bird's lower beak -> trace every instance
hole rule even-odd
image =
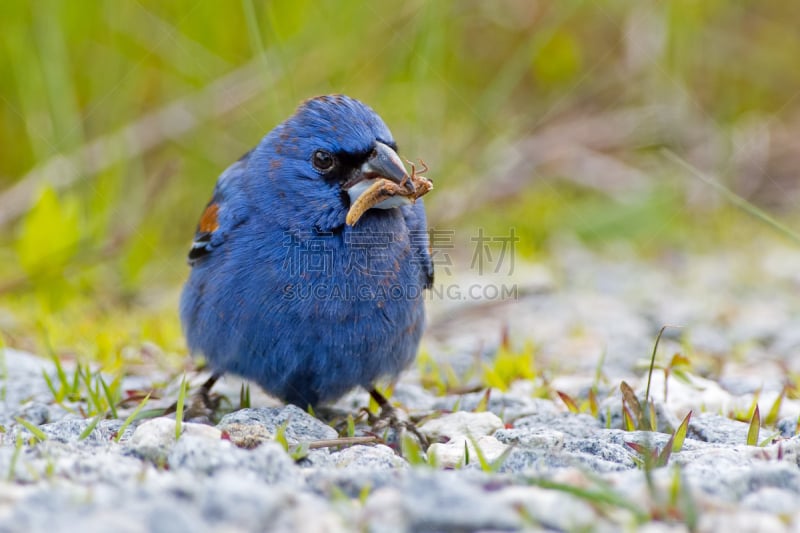
[[[415,188],[398,154],[390,147],[380,142],[376,142],[373,152],[348,181],[343,184],[343,189],[348,193],[352,206],[377,180],[384,179],[389,180],[405,187],[411,195],[415,192]],[[411,203],[409,199],[402,196],[385,200],[368,207],[387,209]]]

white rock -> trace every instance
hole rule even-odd
[[[454,440],[459,437],[466,438],[471,436],[477,439],[481,436],[492,435],[495,431],[504,427],[502,420],[496,415],[490,412],[481,412],[477,413],[460,411],[426,422],[417,429],[431,441],[435,442],[445,439]]]
[[[457,468],[466,464],[466,454],[465,450],[469,449],[469,455],[470,463],[479,464],[479,458],[472,441],[464,437],[457,437],[446,443],[435,443],[429,446],[427,453],[430,458],[438,465],[445,468]],[[504,453],[508,446],[502,443],[493,436],[485,435],[477,438],[477,444],[486,460],[491,463],[496,460]]]
[[[164,417],[160,417],[146,421],[137,427],[131,440],[131,444],[146,442],[150,439],[169,440],[175,441],[176,425],[175,419]],[[181,435],[189,435],[217,440],[221,438],[221,431],[214,427],[203,424],[184,422],[181,426]]]
[[[701,411],[726,413],[732,410],[734,406],[734,397],[726,391],[716,382],[687,372],[684,373],[688,383],[670,374],[667,379],[666,389],[668,393],[666,402],[664,397],[665,385],[665,379],[664,372],[653,372],[651,386],[652,397],[657,401],[665,401],[667,410],[671,412],[681,420],[688,411],[701,412]]]
[[[176,421],[170,418],[160,417],[145,422],[137,427],[129,442],[129,446],[141,457],[156,461],[165,458],[169,449],[176,443]],[[202,424],[183,422],[181,429],[181,436],[186,435],[213,440],[220,440],[222,435],[220,430],[214,427]]]
[[[535,448],[541,450],[560,450],[564,448],[565,434],[560,431],[537,427],[534,428],[526,427],[515,428],[499,430],[495,435],[500,441],[506,444],[516,444],[524,447]]]

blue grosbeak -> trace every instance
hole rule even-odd
[[[394,378],[414,360],[424,325],[423,291],[433,283],[433,268],[428,246],[426,218],[422,201],[413,202],[414,187],[400,159],[390,131],[379,116],[363,103],[342,95],[316,97],[301,104],[294,115],[276,127],[253,149],[223,172],[198,225],[189,260],[192,270],[181,297],[180,314],[190,351],[204,355],[216,376],[228,371],[257,382],[268,394],[305,408],[334,400],[358,385],[375,394],[374,383],[381,378]],[[349,209],[377,180],[386,180],[406,193],[385,198],[364,212],[353,226],[345,222]]]

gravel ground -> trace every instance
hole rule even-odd
[[[89,432],[91,420],[78,415],[81,399],[57,406],[41,374],[55,375],[55,367],[45,359],[7,348],[0,411],[0,531],[265,531],[487,531],[528,530],[763,531],[800,530],[800,437],[795,436],[800,406],[791,389],[774,410],[776,399],[800,372],[800,300],[800,252],[786,248],[753,249],[694,256],[677,255],[644,262],[621,250],[612,260],[572,245],[559,250],[549,265],[522,265],[502,283],[518,283],[519,298],[505,301],[430,301],[431,323],[424,347],[427,357],[460,376],[466,391],[506,337],[517,350],[528,340],[535,345],[535,378],[514,382],[506,392],[494,388],[487,400],[484,390],[437,395],[419,384],[428,377],[418,367],[408,372],[394,390],[393,401],[413,415],[437,414],[419,424],[420,431],[433,443],[420,458],[404,460],[389,446],[375,443],[307,449],[306,443],[337,439],[338,430],[295,407],[280,405],[253,390],[253,407],[228,414],[215,425],[186,422],[177,441],[174,416],[137,421],[121,431],[123,420],[102,420]],[[658,350],[662,367],[678,351],[690,360],[683,372],[654,371],[651,387],[659,431],[624,431],[619,383],[625,380],[643,399],[649,355],[659,328],[667,323],[683,327],[667,330]],[[692,415],[684,445],[663,467],[651,466],[642,453],[664,450],[672,432],[691,409]],[[585,401],[593,384],[597,388],[598,416],[570,412],[554,391]],[[356,390],[320,417],[357,413],[369,398]],[[756,402],[767,425],[761,429],[758,446],[746,446],[749,424],[745,421]],[[219,390],[238,398],[239,381],[226,377]],[[22,419],[44,431],[45,440],[38,438],[18,420]],[[141,378],[132,378],[125,388],[141,388]],[[484,276],[478,283],[498,283]]]

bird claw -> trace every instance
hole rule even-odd
[[[416,441],[421,448],[427,449],[428,442],[425,436],[421,434],[415,424],[404,410],[392,406],[384,396],[373,388],[369,393],[380,407],[380,414],[376,416],[369,413],[369,422],[372,426],[372,432],[377,435],[384,435],[383,440],[397,451],[402,449],[403,440],[407,436]]]
[[[384,438],[387,442],[401,445],[405,437],[409,437],[416,441],[423,449],[427,449],[428,445],[427,439],[418,429],[407,413],[404,410],[388,405],[381,408],[381,412],[377,417],[373,416],[372,422],[372,430],[375,434],[382,435],[394,434],[393,438]]]
[[[200,388],[189,397],[183,412],[183,421],[190,421],[200,423],[214,424],[214,419],[219,410],[222,401],[224,397],[220,394],[212,393],[211,389],[216,382],[221,376],[221,374],[212,374],[200,387]],[[165,415],[176,412],[178,402],[174,403],[164,411]]]

